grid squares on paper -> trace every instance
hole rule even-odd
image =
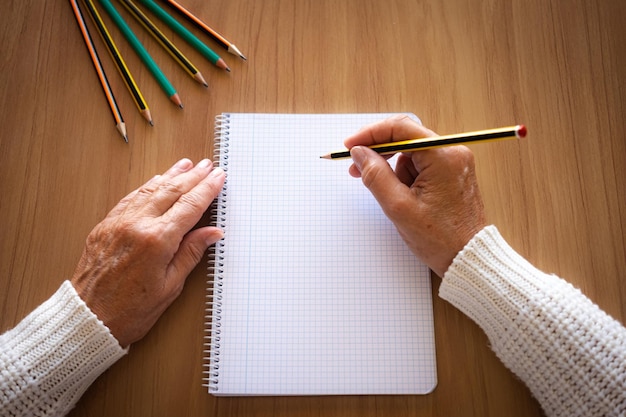
[[[342,146],[343,139],[364,125],[386,117],[382,114],[329,114],[325,115],[241,114],[228,114],[227,195],[224,229],[225,237],[220,246],[223,256],[220,356],[218,395],[396,394],[425,393],[435,388],[436,376],[430,275],[427,268],[415,259],[365,187],[347,173],[349,161],[324,161],[319,156]]]

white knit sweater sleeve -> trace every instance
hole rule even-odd
[[[438,294],[471,318],[485,331],[496,354],[530,389],[548,416],[626,416],[626,329],[617,321],[611,318],[573,286],[558,277],[541,272],[514,251],[504,240],[494,226],[488,226],[476,235],[457,256],[444,277]]]
[[[62,416],[70,410],[93,381],[103,372],[126,353],[108,329],[87,306],[81,299],[69,281],[65,281],[54,295],[31,313],[15,327],[0,336],[0,416]]]

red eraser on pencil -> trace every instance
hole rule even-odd
[[[526,125],[519,125],[517,131],[517,136],[520,138],[524,138],[527,134],[527,128],[524,126]]]

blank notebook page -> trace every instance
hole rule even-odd
[[[337,114],[315,115],[229,113],[217,117],[216,135],[217,161],[227,172],[227,184],[218,199],[216,221],[226,235],[216,246],[207,330],[208,389],[215,395],[422,394],[432,391],[437,383],[430,276],[428,268],[414,257],[362,182],[348,175],[349,160],[332,161],[318,158],[323,154],[343,148],[343,139],[366,124],[386,118],[388,114]]]

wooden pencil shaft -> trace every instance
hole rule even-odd
[[[102,5],[116,25],[120,30],[131,46],[156,80],[159,85],[167,95],[169,97],[170,97],[176,94],[176,90],[161,70],[148,52],[122,17],[113,5],[110,0],[100,0],[100,4]]]
[[[112,90],[105,71],[103,67],[82,13],[78,4],[77,0],[70,0],[76,19],[82,34],[93,64],[99,79],[108,104],[116,124],[117,129],[120,133],[125,141],[128,142],[128,138],[124,121],[120,110]]]
[[[82,34],[93,64],[98,76],[111,111],[116,123],[124,122],[120,110],[109,83],[108,78],[103,67],[89,31],[79,6],[76,0],[69,0],[73,8],[76,19]]]
[[[135,103],[140,111],[143,111],[147,109],[147,105],[132,76],[128,68],[97,10],[92,0],[84,0],[93,22],[96,26],[102,39],[106,46],[108,51],[125,83]]]
[[[187,20],[193,24],[203,32],[214,40],[230,53],[236,55],[245,60],[247,59],[236,46],[206,24],[177,2],[173,0],[165,0],[167,5],[172,8]]]
[[[513,126],[511,127],[501,128],[458,134],[433,137],[402,141],[369,146],[369,148],[382,155],[386,155],[401,152],[410,152],[427,149],[469,143],[483,142],[510,139],[516,137],[520,137],[520,133],[523,128],[525,135],[525,128],[522,126]],[[325,159],[341,159],[350,158],[350,150],[331,152]]]
[[[162,32],[131,0],[120,0],[124,6],[135,18],[161,45],[191,76],[195,75],[199,71],[174,44],[170,39],[165,36]]]
[[[166,3],[179,13],[183,17],[195,25],[203,32],[210,37],[220,44],[223,48],[228,49],[231,43],[222,36],[199,19],[189,11],[181,5],[175,1],[171,0],[166,0]]]
[[[198,51],[207,59],[214,64],[217,64],[217,61],[221,59],[217,54],[201,41],[186,28],[159,6],[152,0],[139,0],[145,6],[161,20]]]

